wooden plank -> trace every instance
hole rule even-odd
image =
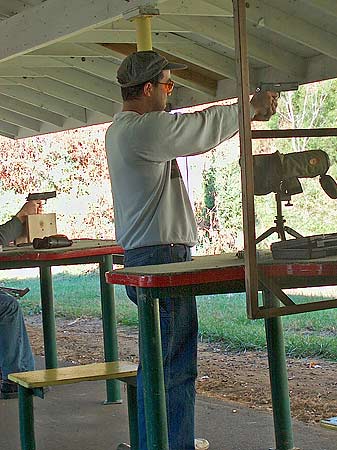
[[[249,97],[250,93],[247,40],[245,9],[246,5],[244,0],[234,0],[233,4],[234,12],[234,26],[237,78],[238,84],[239,120],[241,167],[242,201],[243,213],[244,247],[245,245],[245,272],[247,313],[250,318],[254,317],[258,309],[258,285],[256,255],[256,246],[254,200],[254,188],[253,165],[251,134],[251,123]]]
[[[74,0],[70,2],[67,0],[49,0],[19,13],[2,22],[0,32],[0,36],[2,44],[0,50],[0,61],[8,60],[14,57],[59,41],[91,28],[93,26],[99,26],[120,18],[126,13],[140,6],[152,5],[152,1],[148,0],[131,0],[127,1],[121,0]],[[163,1],[157,0],[157,3]]]
[[[331,299],[329,300],[325,300],[314,302],[278,307],[267,308],[261,307],[259,311],[256,314],[256,318],[269,318],[300,313],[316,311],[335,308],[337,307],[337,299]]]
[[[280,138],[305,137],[320,137],[337,136],[337,128],[318,128],[314,129],[292,129],[270,130],[252,130],[252,139]]]
[[[60,385],[69,384],[87,381],[93,381],[132,377],[136,376],[137,372],[137,365],[130,362],[119,361],[115,362],[100,363],[60,368],[54,369],[40,370],[25,372],[14,373],[9,375],[9,379],[27,388],[33,388]]]

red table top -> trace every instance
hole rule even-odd
[[[188,262],[118,269],[111,271],[106,274],[106,282],[113,284],[130,285],[144,288],[155,287],[169,287],[193,285],[240,280],[245,280],[244,260],[238,258],[233,254],[222,254],[224,255],[202,256],[193,258],[193,261]],[[266,275],[270,277],[285,277],[336,276],[336,285],[337,283],[337,258],[333,257],[311,260],[291,261],[273,260],[270,252],[266,252],[263,256],[258,258],[258,268]]]
[[[115,241],[111,240],[79,239],[77,240],[73,240],[73,245],[69,247],[58,248],[54,249],[35,249],[31,246],[33,245],[16,247],[16,246],[3,247],[3,249],[0,253],[0,262],[17,261],[50,261],[64,259],[80,258],[88,256],[111,255],[124,255],[124,250],[117,245]]]

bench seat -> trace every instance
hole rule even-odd
[[[34,427],[34,409],[33,400],[34,394],[43,398],[43,389],[47,387],[76,383],[94,381],[114,379],[121,380],[127,384],[128,411],[131,450],[137,450],[138,446],[137,394],[136,385],[137,365],[128,361],[118,361],[112,362],[98,363],[50,369],[16,373],[9,374],[8,378],[19,385],[19,417],[21,448],[23,450],[36,450]]]
[[[113,362],[99,363],[50,369],[16,373],[12,373],[8,377],[10,380],[26,388],[32,389],[60,385],[69,384],[87,381],[93,381],[134,377],[137,375],[137,365],[131,362],[123,361]]]

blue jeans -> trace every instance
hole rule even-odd
[[[168,423],[169,443],[170,450],[194,450],[194,420],[195,398],[195,381],[197,374],[197,348],[198,326],[196,303],[194,296],[162,298],[159,303],[162,346]],[[125,267],[183,262],[191,260],[190,248],[181,244],[151,246],[125,251],[124,263]],[[140,363],[137,378],[138,415],[139,433],[139,450],[147,450],[143,387],[141,361]],[[130,286],[126,286],[127,292],[130,299],[137,304],[136,289]]]
[[[34,360],[25,325],[22,311],[20,305],[14,297],[6,293],[0,292],[0,366],[2,373],[2,377],[5,381],[10,373],[34,370]]]

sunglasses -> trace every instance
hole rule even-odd
[[[174,81],[170,80],[167,82],[158,82],[158,84],[160,84],[164,86],[164,89],[167,95],[170,95],[172,92],[174,88]]]

